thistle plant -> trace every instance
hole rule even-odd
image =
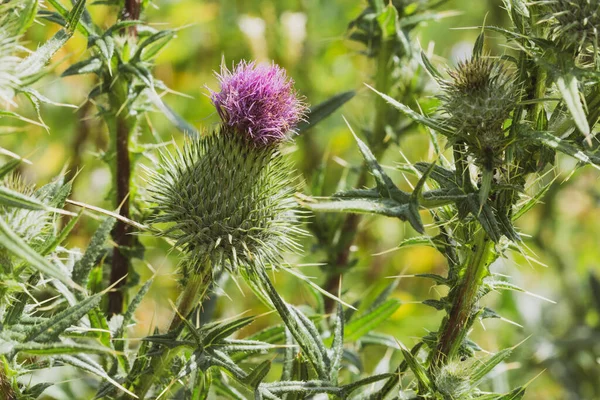
[[[380,214],[408,221],[417,232],[426,233],[417,208],[428,208],[438,233],[407,241],[428,244],[446,256],[448,276],[421,275],[449,288],[448,294],[439,299],[430,299],[422,302],[446,313],[438,330],[429,334],[410,351],[403,351],[404,361],[396,370],[401,376],[410,371],[418,398],[502,398],[521,398],[525,387],[519,387],[506,394],[487,394],[479,387],[488,371],[511,354],[512,348],[502,350],[490,357],[476,357],[480,347],[467,337],[476,320],[501,317],[498,313],[482,305],[480,301],[489,292],[503,290],[523,290],[495,273],[491,267],[496,260],[512,251],[522,252],[522,240],[513,223],[538,201],[536,197],[520,200],[526,181],[553,162],[557,150],[575,157],[583,163],[598,163],[594,149],[582,147],[591,144],[591,133],[599,118],[594,107],[585,112],[580,98],[589,96],[586,81],[581,83],[582,93],[573,74],[581,67],[572,62],[552,67],[548,58],[560,53],[565,46],[551,32],[540,30],[538,17],[543,11],[532,5],[530,9],[519,2],[506,1],[517,32],[492,27],[488,29],[501,32],[519,44],[517,57],[512,58],[514,64],[483,55],[484,33],[477,38],[471,57],[448,71],[446,79],[422,53],[423,65],[441,88],[440,103],[433,117],[426,116],[374,89],[382,98],[406,115],[446,138],[447,147],[452,148],[452,164],[447,163],[434,135],[433,139],[438,159],[431,163],[419,163],[402,167],[403,171],[421,174],[412,194],[404,192],[396,186],[379,165],[370,149],[357,138],[360,149],[378,184],[373,189],[354,189],[305,205],[316,211]],[[545,107],[549,82],[553,80],[564,101],[552,109]],[[397,389],[398,377],[387,381],[378,398],[384,398]],[[550,35],[539,49],[535,38],[523,38],[533,32]],[[597,78],[587,74],[589,87],[597,85]]]
[[[171,91],[160,79],[157,55],[181,30],[158,30],[146,20],[146,1],[109,1],[101,14],[82,0],[68,7],[56,0],[43,7],[35,0],[11,0],[0,5],[0,117],[5,117],[0,135],[26,134],[25,122],[48,129],[51,135],[68,133],[42,121],[45,85],[35,85],[50,69],[42,68],[72,35],[81,35],[88,45],[83,60],[64,60],[63,77],[91,74],[87,99],[105,125],[109,144],[98,152],[112,174],[107,200],[112,211],[77,200],[77,171],[62,172],[42,186],[29,164],[46,166],[47,159],[0,150],[0,399],[68,398],[129,399],[305,399],[322,396],[334,399],[521,399],[530,391],[531,369],[544,366],[573,398],[597,395],[597,349],[590,345],[597,335],[600,283],[592,270],[584,284],[577,281],[576,255],[560,246],[576,225],[557,218],[556,200],[567,185],[558,186],[555,171],[571,185],[585,176],[584,165],[600,166],[597,137],[600,108],[597,19],[597,0],[503,1],[511,24],[480,27],[470,55],[446,64],[429,49],[422,51],[416,34],[454,13],[438,9],[445,0],[368,1],[364,11],[349,24],[347,39],[358,43],[368,65],[366,97],[348,90],[309,109],[285,70],[274,63],[240,62],[215,74],[219,87],[208,91],[206,110],[187,98],[196,115],[220,120],[198,132],[165,103],[163,96]],[[563,330],[520,320],[525,349],[550,345],[554,351],[521,357],[523,369],[496,386],[499,364],[518,358],[519,339],[498,334],[496,325],[482,334],[477,326],[492,318],[508,323],[510,308],[490,305],[499,292],[529,292],[511,271],[520,258],[532,260],[532,243],[560,272],[562,293],[579,292],[564,304],[548,306],[550,316],[570,313]],[[296,135],[311,136],[312,146],[327,140],[330,132],[310,129],[353,98],[363,106],[345,122],[364,161],[347,169],[353,188],[321,166],[306,188],[298,177],[290,153]],[[439,270],[414,273],[398,263],[394,280],[382,279],[375,257],[358,290],[341,279],[352,270],[354,242],[363,246],[363,264],[380,245],[361,238],[361,216],[370,214],[401,226],[399,249],[415,245],[430,246],[444,261]],[[164,273],[155,258],[175,260],[178,298],[171,314],[164,313],[166,294],[152,286]],[[401,287],[399,281],[409,277],[432,281],[437,288],[415,306],[398,298],[401,290],[418,291],[418,284]],[[36,18],[59,32],[30,52],[23,36]],[[243,303],[221,276],[240,277],[249,290]],[[155,111],[184,133],[183,138],[152,124],[150,113]],[[503,55],[486,49],[489,31],[507,40]],[[439,311],[423,324],[406,308],[423,306]],[[537,231],[519,220],[535,208],[541,213]],[[409,325],[416,331],[428,328],[410,347],[403,342]],[[138,265],[150,269],[153,277],[139,283]],[[171,148],[160,139],[165,133],[184,143]],[[210,318],[201,312],[210,300],[218,306]],[[428,155],[417,150],[411,146],[420,141],[431,146]],[[219,22],[228,21],[228,7],[221,4]],[[387,166],[401,149],[403,161]],[[33,103],[33,110],[20,107],[23,98]],[[535,271],[543,280],[552,270]],[[53,81],[53,85],[69,85],[65,79]],[[287,263],[290,252],[300,263]],[[355,133],[354,121],[365,121]],[[260,314],[251,304],[262,302]],[[249,308],[252,315],[234,313]],[[594,188],[586,195],[597,200]]]
[[[184,150],[173,155],[163,154],[162,171],[152,173],[150,178],[152,198],[157,205],[153,223],[168,223],[162,234],[175,240],[175,246],[184,250],[183,281],[198,281],[199,287],[187,282],[185,292],[193,292],[191,304],[182,304],[181,315],[186,316],[198,299],[207,289],[216,271],[224,269],[237,274],[243,269],[251,276],[254,269],[278,264],[284,251],[297,250],[296,236],[300,233],[292,195],[295,187],[292,167],[280,152],[280,146],[303,116],[305,107],[291,87],[293,83],[278,66],[255,65],[240,62],[232,73],[223,66],[219,78],[221,91],[211,93],[211,99],[223,122],[217,131],[186,143]]]

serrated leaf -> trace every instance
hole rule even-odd
[[[46,321],[36,326],[34,330],[27,335],[25,341],[48,342],[56,340],[66,329],[76,324],[81,319],[91,310],[99,304],[101,299],[102,294],[100,293],[89,297],[78,303],[74,306],[66,309],[50,318]]]
[[[237,331],[249,325],[255,320],[255,316],[246,317],[238,318],[230,322],[224,323],[218,323],[212,324],[203,328],[203,333],[206,332],[203,337],[203,341],[206,346],[212,343],[218,342],[225,338],[230,336]]]
[[[96,263],[98,257],[104,249],[104,244],[110,233],[115,223],[114,218],[106,218],[101,224],[94,234],[82,258],[74,264],[72,276],[74,281],[78,284],[85,286],[87,283],[88,277],[91,270]]]
[[[259,385],[264,379],[268,373],[271,367],[271,360],[265,360],[257,366],[247,375],[246,379],[244,379],[244,383],[249,386],[256,389]]]
[[[114,355],[115,352],[110,348],[102,346],[98,346],[75,343],[34,343],[17,344],[12,350],[16,353],[20,353],[39,356],[49,356],[69,354],[109,354]]]

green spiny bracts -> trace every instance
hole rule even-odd
[[[458,67],[449,73],[451,80],[441,80],[441,86],[444,93],[438,97],[442,100],[441,110],[445,117],[443,121],[457,136],[451,139],[465,141],[479,163],[484,163],[490,156],[497,158],[508,142],[504,127],[504,123],[516,105],[519,91],[515,75],[507,70],[502,62],[491,58],[483,57],[475,57],[469,60],[459,63]]]
[[[459,399],[472,398],[468,395],[472,388],[470,384],[469,366],[473,363],[468,360],[466,361],[454,361],[444,365],[441,367],[435,376],[435,385],[437,389],[444,397],[444,399]]]
[[[600,0],[554,0],[548,5],[549,11],[549,15],[543,20],[550,25],[550,37],[564,49],[569,50],[578,55],[585,55],[592,56],[595,60],[598,56],[600,37]]]
[[[292,167],[279,151],[277,146],[258,146],[249,139],[230,128],[225,127],[218,133],[201,137],[196,141],[187,143],[183,150],[173,155],[163,154],[162,171],[153,173],[151,193],[159,211],[153,222],[170,224],[162,234],[173,239],[187,253],[186,267],[195,268],[209,263],[214,268],[225,268],[234,272],[240,267],[252,267],[279,262],[282,252],[299,249],[295,239],[301,231],[297,225],[297,217],[293,195],[295,184]]]

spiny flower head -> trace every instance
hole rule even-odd
[[[221,67],[221,73],[217,75],[221,89],[218,93],[211,91],[211,99],[216,108],[219,115],[226,126],[233,128],[240,134],[245,135],[258,145],[265,146],[279,143],[285,139],[288,132],[293,131],[296,125],[304,116],[306,107],[293,89],[293,81],[287,77],[285,70],[275,64],[269,65],[258,65],[253,62],[249,63],[242,61],[231,71],[224,66]]]
[[[301,231],[298,227],[293,196],[295,185],[291,166],[276,148],[271,146],[256,147],[249,138],[238,134],[233,128],[223,127],[221,131],[187,143],[182,151],[178,151],[175,155],[164,154],[160,171],[151,172],[151,194],[157,206],[154,222],[168,224],[163,234],[175,240],[177,245],[188,255],[184,267],[201,266],[209,260],[214,270],[222,267],[235,272],[240,267],[257,267],[278,262],[282,252],[297,250],[298,246],[295,239]]]
[[[550,24],[551,34],[551,38],[557,42],[564,48],[573,50],[579,54],[590,54],[597,58],[600,41],[600,0],[553,0],[549,5],[550,14],[543,21]]]
[[[450,79],[441,82],[443,93],[439,97],[442,102],[441,109],[444,115],[444,123],[452,129],[460,140],[464,140],[475,153],[494,152],[500,151],[506,143],[503,125],[516,105],[519,91],[514,74],[508,71],[500,61],[485,57],[476,57],[460,63],[455,70],[449,71]]]

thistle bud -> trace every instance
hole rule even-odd
[[[518,97],[518,90],[514,74],[507,71],[501,62],[488,58],[476,57],[458,64],[458,68],[449,72],[451,80],[447,81],[442,81],[441,85],[444,93],[439,97],[442,102],[441,109],[445,116],[444,123],[455,132],[457,138],[466,142],[471,152],[479,159],[490,153],[496,154],[502,151],[507,142],[503,125],[516,105]]]
[[[461,361],[457,362],[450,362],[442,367],[435,376],[435,384],[438,391],[449,399],[461,399],[466,398],[471,389],[469,371],[470,362],[466,361]]]
[[[549,15],[543,20],[550,25],[550,38],[556,42],[564,49],[570,50],[576,54],[591,55],[596,58],[599,46],[600,26],[600,0],[553,0],[548,5],[549,11]]]
[[[214,267],[235,271],[240,267],[254,267],[278,262],[283,251],[296,250],[298,246],[295,239],[301,231],[298,227],[294,201],[295,179],[291,165],[280,152],[277,144],[281,142],[302,116],[304,107],[297,98],[282,69],[276,66],[262,67],[242,63],[231,73],[225,70],[220,74],[221,92],[212,92],[212,99],[223,121],[219,131],[186,144],[184,149],[173,155],[164,155],[161,171],[152,173],[151,193],[159,211],[153,222],[169,224],[164,234],[172,238],[187,253],[188,261],[184,265],[204,265],[208,262]]]

